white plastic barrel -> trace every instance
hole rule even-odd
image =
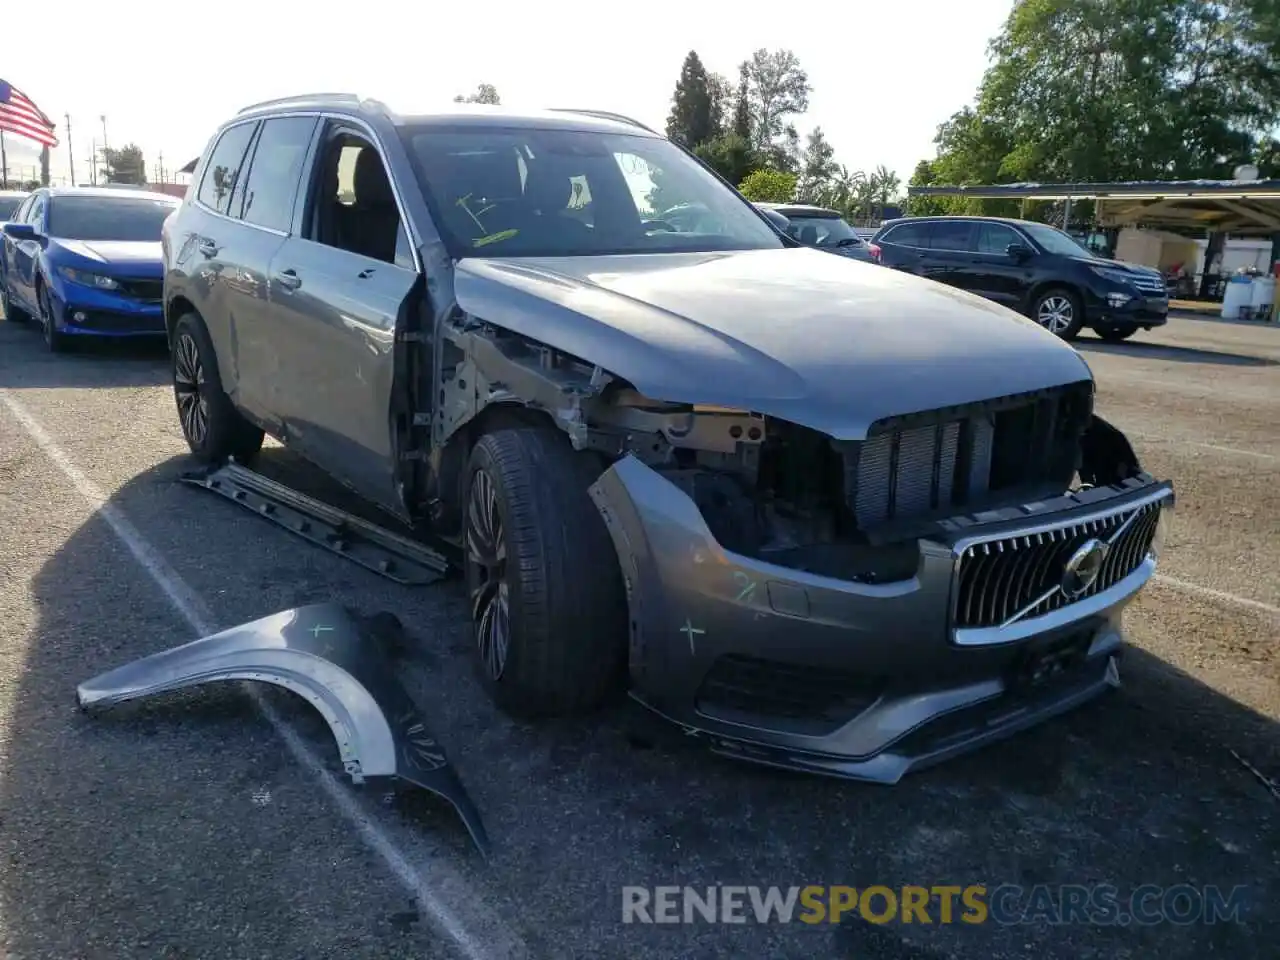
[[[1255,317],[1257,316],[1269,314],[1271,305],[1275,303],[1275,295],[1276,281],[1274,277],[1266,276],[1261,276],[1254,279],[1252,285],[1252,291],[1250,305],[1253,309]]]
[[[1251,305],[1252,297],[1253,279],[1246,275],[1238,275],[1230,278],[1224,289],[1221,313],[1221,319],[1238,319],[1242,308]]]

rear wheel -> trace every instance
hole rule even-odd
[[[1083,309],[1079,299],[1073,292],[1064,288],[1052,288],[1041,294],[1033,305],[1032,318],[1044,328],[1065,340],[1073,340],[1083,327],[1084,321]]]
[[[0,310],[6,320],[13,322],[27,322],[31,317],[13,302],[8,293],[7,285],[4,281],[0,281]]]
[[[1135,334],[1138,328],[1134,327],[1129,327],[1125,328],[1108,328],[1096,330],[1097,335],[1104,341],[1116,343],[1126,340]]]
[[[265,434],[248,421],[237,411],[222,387],[215,352],[203,321],[193,312],[180,317],[174,329],[171,352],[174,393],[183,433],[190,449],[197,459],[208,464],[219,463],[231,456],[242,462],[249,460],[261,449]]]
[[[626,596],[618,563],[608,532],[587,491],[599,474],[599,463],[588,455],[574,451],[565,436],[552,428],[522,427],[488,433],[477,442],[470,460],[464,519],[466,569],[479,678],[500,709],[519,717],[566,715],[596,708],[623,685],[626,659]]]

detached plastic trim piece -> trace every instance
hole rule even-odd
[[[77,701],[83,710],[97,710],[128,701],[216,681],[247,680],[268,683],[292,691],[307,700],[328,722],[345,770],[358,785],[368,778],[394,777],[430,791],[448,801],[458,813],[482,856],[489,857],[489,843],[481,818],[438,741],[430,733],[417,706],[395,676],[385,637],[345,605],[326,603],[290,609],[136,660],[77,685]]]

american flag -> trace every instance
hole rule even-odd
[[[40,109],[19,90],[3,80],[0,80],[0,131],[6,131],[51,147],[58,144],[54,125]]]

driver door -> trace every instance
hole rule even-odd
[[[35,293],[35,283],[37,266],[42,244],[39,240],[18,240],[6,236],[5,246],[8,258],[6,273],[9,285],[10,295],[19,306],[32,316],[38,316],[39,310]],[[45,231],[45,212],[47,208],[47,195],[41,193],[34,197],[23,222],[32,225],[38,234],[43,235]]]

